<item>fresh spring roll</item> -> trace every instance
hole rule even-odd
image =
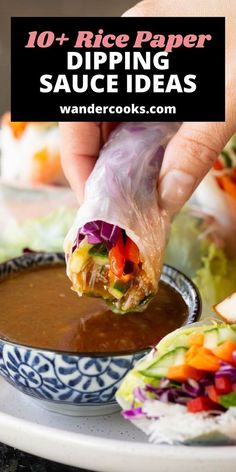
[[[59,145],[59,129],[57,123],[53,122],[12,122],[9,111],[3,115],[1,126],[1,136],[0,149],[1,155],[0,170],[2,180],[6,182],[29,183],[34,185],[43,184],[67,185],[67,183],[61,167]]]
[[[219,444],[236,443],[236,324],[231,324],[212,322],[212,324],[194,326],[178,329],[162,339],[155,349],[139,362],[133,370],[129,372],[117,392],[116,397],[123,410],[123,416],[129,420],[148,435],[151,442],[173,444],[184,443]]]
[[[117,127],[102,150],[93,171],[87,181],[85,187],[84,202],[80,208],[74,223],[65,240],[64,246],[67,262],[67,273],[72,282],[74,290],[80,295],[84,294],[100,297],[106,300],[114,311],[121,313],[135,310],[140,311],[144,309],[150,299],[157,292],[163,257],[168,225],[158,206],[156,186],[166,144],[178,127],[177,123],[126,123]]]
[[[224,247],[228,255],[232,257],[236,257],[235,231],[236,231],[236,133],[228,143],[214,164],[212,169],[203,180],[195,191],[194,196],[196,203],[207,213],[215,218],[215,220],[218,224],[218,232],[219,236],[224,242]]]

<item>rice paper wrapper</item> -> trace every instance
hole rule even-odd
[[[216,417],[210,417],[205,414],[199,413],[190,413],[177,411],[175,412],[171,411],[170,405],[167,405],[170,413],[157,419],[151,418],[143,418],[131,419],[132,424],[144,432],[148,437],[149,441],[155,444],[163,444],[176,445],[180,444],[187,445],[204,445],[202,446],[232,445],[236,445],[236,408],[232,407],[226,412]],[[147,408],[147,412],[151,415],[151,410]],[[172,405],[176,407],[179,405]]]
[[[166,444],[173,445],[177,444],[192,445],[221,445],[236,444],[236,407],[232,407],[221,414],[211,415],[207,412],[192,413],[188,412],[186,406],[182,404],[161,401],[150,397],[140,397],[137,405],[137,397],[136,390],[145,388],[147,384],[151,383],[149,377],[142,375],[141,371],[149,366],[157,357],[161,358],[165,354],[179,346],[186,345],[186,340],[190,334],[205,329],[215,326],[212,322],[206,323],[200,322],[184,327],[180,328],[170,333],[161,340],[156,347],[138,361],[133,369],[129,371],[123,380],[116,394],[116,400],[126,414],[126,418],[147,435],[150,442],[157,444]],[[135,415],[131,412],[134,407],[141,407],[142,412]],[[127,410],[132,413],[127,416]]]
[[[141,430],[147,435],[150,442],[157,444],[166,444],[173,445],[177,444],[194,445],[221,445],[236,444],[236,407],[233,407],[220,415],[214,416],[210,416],[206,413],[189,413],[185,406],[172,403],[164,403],[157,400],[148,400],[142,403],[142,409],[146,416],[130,417],[129,420],[133,425]],[[152,351],[139,361],[134,368],[128,373],[116,395],[116,400],[123,410],[130,410],[133,406],[133,401],[134,397],[133,393],[135,388],[145,386],[145,379],[138,371],[137,367],[144,366],[155,355]]]
[[[168,229],[167,219],[158,207],[157,188],[157,181],[161,166],[165,147],[169,140],[179,127],[178,123],[128,123],[119,125],[111,135],[108,141],[101,151],[95,166],[85,185],[84,201],[78,212],[73,225],[65,240],[64,247],[65,252],[69,257],[80,227],[91,221],[99,220],[116,225],[125,230],[127,234],[139,247],[143,268],[156,291],[161,270],[164,250]],[[67,271],[69,276],[69,264],[67,264]]]

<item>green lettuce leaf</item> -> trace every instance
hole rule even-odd
[[[183,327],[172,332],[166,336],[158,343],[156,352],[153,354],[151,353],[140,360],[132,370],[126,375],[117,392],[116,397],[122,408],[129,408],[134,402],[134,390],[137,386],[142,388],[147,385],[151,385],[155,386],[159,385],[158,377],[147,375],[146,371],[166,354],[173,351],[178,347],[189,347],[189,337],[193,332],[195,333],[199,332],[205,334],[212,330],[212,329],[217,330],[219,342],[224,334],[225,339],[234,339],[236,330],[236,324],[230,325],[230,326],[226,323],[217,323],[214,319],[211,323],[194,326],[190,326]],[[235,393],[235,398],[231,398],[227,395],[221,397],[225,403],[236,401],[236,391]],[[229,406],[236,406],[236,404],[233,405],[229,404]]]
[[[212,306],[226,297],[236,290],[236,260],[229,260],[224,251],[213,242],[209,236],[211,228],[207,228],[207,223],[204,219],[194,216],[187,207],[178,215],[172,225],[169,242],[166,251],[165,262],[182,271],[193,280],[199,289],[203,303],[203,315],[212,314]]]
[[[225,395],[220,396],[220,404],[226,408],[235,407],[236,407],[236,392],[232,392],[232,393]]]
[[[202,267],[196,271],[196,275],[193,279],[199,289],[205,304],[210,305],[217,303],[222,300],[236,290],[236,260],[228,260],[222,249],[218,248],[215,244],[210,244],[207,255],[203,256],[201,260],[202,262]]]
[[[197,217],[192,215],[188,207],[185,207],[177,216],[172,224],[170,236],[165,255],[165,263],[169,264],[184,272],[187,276],[192,277],[196,274],[196,272],[201,266],[201,260],[203,255],[207,255],[209,246],[210,244],[207,238],[202,237],[202,218]]]
[[[60,207],[45,216],[38,218],[29,219],[20,224],[13,218],[9,220],[5,228],[1,231],[0,238],[0,262],[3,262],[11,258],[16,257],[21,255],[24,248],[29,248],[36,251],[54,251],[59,252],[63,251],[63,243],[65,236],[69,229],[73,221],[75,214],[75,210]]]

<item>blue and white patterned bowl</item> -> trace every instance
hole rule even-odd
[[[147,351],[142,351],[126,354],[79,354],[33,348],[0,339],[0,374],[9,382],[20,391],[39,401],[41,405],[51,410],[65,414],[81,416],[86,415],[108,414],[118,409],[115,399],[115,393],[125,375]],[[164,266],[161,279],[181,293],[188,307],[188,317],[185,324],[193,323],[198,320],[201,310],[201,304],[199,294],[192,282],[180,272],[168,266]],[[40,266],[56,265],[64,262],[64,255],[60,253],[30,253],[0,264],[0,280],[4,279],[14,272],[20,272]]]

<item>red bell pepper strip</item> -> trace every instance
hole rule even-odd
[[[215,386],[218,392],[218,394],[227,394],[232,392],[233,388],[231,383],[229,379],[225,376],[216,377],[215,382]]]
[[[109,256],[110,268],[113,274],[117,276],[119,278],[121,278],[123,274],[125,263],[125,250],[121,230],[117,241],[115,246],[109,251]]]
[[[127,238],[125,246],[125,259],[134,263],[134,264],[138,264],[140,262],[139,251],[139,250],[136,244],[128,237]]]
[[[199,412],[212,410],[216,409],[216,403],[215,403],[209,398],[205,396],[199,396],[194,399],[190,400],[187,404],[187,408],[188,412],[193,413],[197,413]]]
[[[206,389],[207,394],[210,399],[211,400],[216,403],[220,402],[219,401],[219,398],[217,390],[215,386],[213,385],[209,385],[211,386],[207,386]]]
[[[235,184],[236,184],[236,167],[232,169],[232,179]]]
[[[218,159],[214,162],[213,167],[213,169],[216,170],[223,170],[224,168],[224,167],[220,160]]]
[[[224,176],[219,176],[217,177],[217,181],[223,190],[229,195],[233,198],[236,199],[236,185],[232,179],[227,175],[222,175]]]

